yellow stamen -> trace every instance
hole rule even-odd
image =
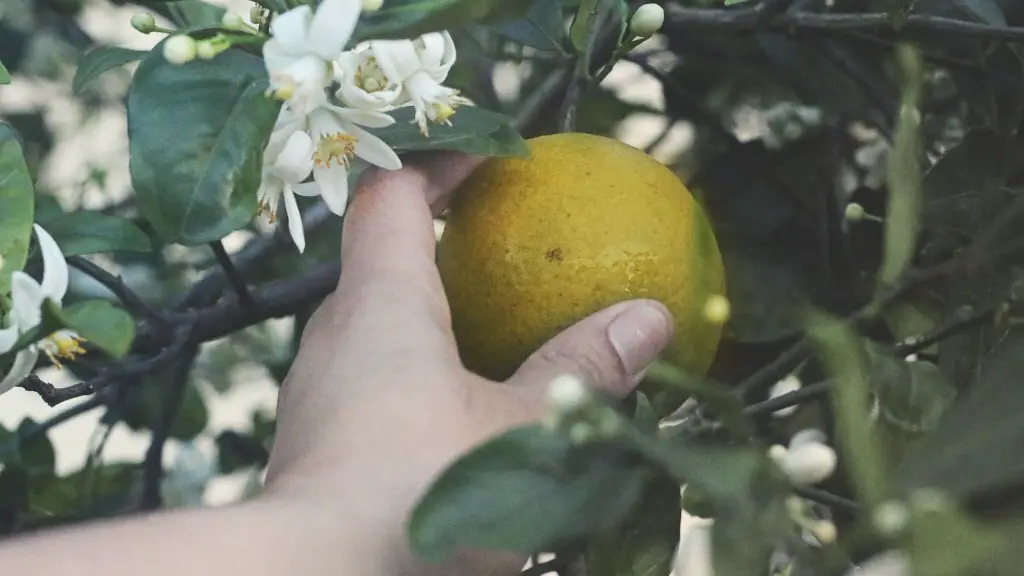
[[[339,132],[323,135],[317,143],[313,156],[315,165],[322,168],[330,167],[332,161],[346,168],[350,167],[350,161],[354,157],[358,138],[350,134]]]
[[[383,90],[389,84],[389,80],[377,63],[376,58],[372,56],[366,60],[365,64],[357,67],[354,76],[355,84],[361,88],[366,92],[371,93],[377,92]]]
[[[257,214],[261,216],[265,214],[267,215],[269,224],[273,224],[277,221],[276,214],[276,206],[271,206],[270,202],[265,198],[261,198],[259,202]]]
[[[294,95],[297,86],[293,78],[288,75],[276,74],[271,76],[271,86],[267,93],[271,97],[284,101],[291,99]]]
[[[455,108],[447,104],[434,103],[435,121],[442,124],[450,124],[450,118],[456,114]]]
[[[80,345],[87,341],[76,333],[68,331],[61,331],[50,336],[47,341],[48,346],[45,347],[45,351],[51,362],[58,368],[62,370],[63,366],[60,360],[74,360],[80,356],[85,354],[86,350]]]

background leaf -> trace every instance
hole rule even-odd
[[[72,83],[72,92],[77,94],[86,85],[113,68],[140,60],[147,55],[147,51],[136,50],[113,46],[100,46],[83,55],[79,60]]]
[[[648,477],[643,468],[611,450],[573,448],[566,439],[537,425],[513,430],[469,452],[444,472],[415,508],[409,527],[414,548],[425,557],[441,559],[462,546],[525,552],[551,549],[580,538],[614,529],[622,522],[640,499]]]
[[[141,211],[164,241],[193,245],[218,240],[246,224],[256,212],[256,194],[261,178],[262,155],[280,108],[280,103],[266,97],[267,81],[262,59],[237,50],[229,50],[210,61],[197,60],[182,67],[168,64],[159,46],[139,65],[128,101],[128,126],[131,157],[130,168]]]
[[[355,42],[373,38],[408,38],[418,36],[425,33],[456,28],[469,23],[493,23],[521,17],[530,9],[531,0],[396,0],[387,3],[386,7],[374,13],[363,15],[355,33]]]
[[[225,7],[198,0],[181,0],[167,3],[167,7],[175,23],[185,29],[193,29],[221,25],[222,19],[226,11]]]
[[[508,118],[503,115],[473,106],[468,106],[459,109],[452,120],[453,126],[439,125],[431,126],[429,138],[423,137],[418,128],[412,121],[415,113],[410,109],[402,109],[392,113],[397,122],[391,126],[372,131],[398,152],[430,150],[447,150],[487,156],[506,157],[527,157],[529,153],[525,142],[515,129],[510,126]]]
[[[6,295],[10,290],[10,279],[12,271],[21,270],[27,258],[32,229],[34,210],[34,190],[32,180],[25,162],[20,141],[16,133],[8,125],[0,123],[0,296]]]
[[[101,349],[114,358],[120,358],[129,351],[135,335],[135,322],[128,313],[104,300],[94,300],[77,303],[63,309],[58,309],[48,301],[44,309],[44,325],[48,327],[68,328],[77,332],[91,344]]]
[[[10,73],[3,64],[4,63],[0,62],[0,85],[10,84],[12,80]]]
[[[44,221],[40,218],[40,223],[52,235],[66,257],[107,252],[131,251],[136,252],[148,252],[153,249],[151,240],[142,230],[128,219],[90,211],[78,211],[62,214],[51,220]]]

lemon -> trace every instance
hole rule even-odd
[[[722,319],[705,313],[710,298],[714,303],[725,291],[722,259],[709,222],[697,202],[672,171],[638,149],[607,137],[567,132],[528,140],[531,158],[493,158],[486,161],[463,184],[451,206],[438,248],[437,263],[451,308],[452,326],[464,366],[480,375],[497,380],[507,379],[534,351],[559,332],[591,314],[616,303],[637,298],[657,299],[672,312],[675,324],[675,340],[666,348],[663,359],[691,373],[704,374],[715,357],[721,335]]]

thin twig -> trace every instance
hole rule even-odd
[[[101,284],[117,297],[127,310],[137,316],[141,316],[162,324],[167,324],[167,319],[142,300],[123,280],[120,276],[116,276],[90,261],[80,256],[74,256],[67,259],[68,264],[78,269]]]
[[[219,241],[215,242],[211,242],[210,246],[220,266],[243,306],[247,308],[251,311],[255,311],[256,307],[252,297],[243,277],[232,261],[225,249],[222,242]]]
[[[607,16],[609,12],[607,0],[595,0],[588,18],[589,27],[585,39],[584,47],[577,56],[574,76],[571,79],[565,95],[561,111],[561,132],[571,132],[575,130],[578,114],[579,102],[583,94],[589,87],[593,79],[591,73],[592,55],[597,43],[597,38],[607,22]]]
[[[11,443],[0,452],[0,460],[12,453],[16,452],[23,443],[31,441],[46,434],[55,427],[87,413],[103,405],[105,399],[100,396],[93,396],[74,406],[68,408],[48,419],[31,427],[10,439]]]
[[[178,363],[162,404],[163,412],[153,431],[152,439],[142,465],[142,493],[139,509],[145,511],[154,510],[162,506],[161,483],[164,475],[163,458],[165,444],[183,401],[190,374],[200,346],[192,341],[187,346]]]
[[[827,395],[831,385],[831,381],[824,381],[801,387],[795,391],[773,398],[747,406],[744,411],[747,415],[752,416],[768,413],[773,413],[788,408],[801,405],[811,401],[819,400]]]
[[[793,490],[799,497],[831,507],[840,509],[851,514],[855,514],[859,512],[861,508],[857,502],[831,493],[820,489],[807,487],[797,487]]]

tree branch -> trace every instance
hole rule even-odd
[[[252,312],[256,310],[255,304],[243,277],[232,261],[221,241],[210,242],[210,246],[220,266],[242,305]]]
[[[898,30],[894,25],[892,17],[885,13],[817,13],[801,11],[789,11],[776,13],[763,3],[752,7],[733,10],[688,8],[673,4],[666,5],[666,32],[690,31],[694,29],[737,32],[748,31],[770,31],[790,33],[802,30],[862,32],[876,32],[896,34],[904,32],[940,32],[961,37],[994,40],[1019,41],[1024,40],[1024,27],[995,27],[984,24],[931,15],[917,14],[908,15]]]
[[[168,388],[163,404],[164,410],[159,421],[153,430],[153,436],[142,465],[143,486],[139,509],[145,511],[159,509],[162,505],[161,484],[164,475],[163,460],[164,448],[171,429],[180,409],[184,397],[188,379],[199,351],[199,343],[189,342],[180,359]]]
[[[112,292],[132,315],[144,317],[156,323],[166,325],[167,321],[163,315],[157,312],[140,298],[130,287],[125,284],[120,276],[116,276],[90,261],[80,256],[74,256],[67,259],[68,264],[86,274]]]

